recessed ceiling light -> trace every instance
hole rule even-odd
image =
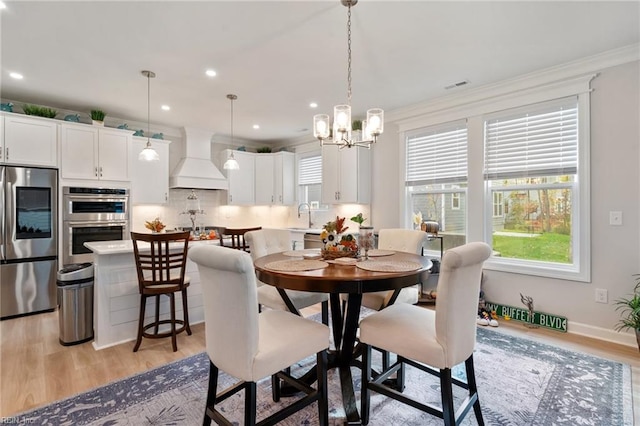
[[[4,2],[0,1],[0,9],[6,9],[7,6],[6,5]]]
[[[260,126],[258,124],[254,124],[253,127],[253,129],[260,129]]]
[[[215,70],[209,69],[210,70],[206,70],[206,75],[210,77],[215,77],[217,74]]]
[[[165,111],[169,111],[170,110],[170,106],[166,105],[163,105],[162,104],[161,109]]]
[[[16,79],[23,79],[23,75],[15,72],[12,72],[8,75],[13,78]]]
[[[309,104],[309,107],[312,108],[317,108],[318,106],[319,105],[315,102],[313,102]]]

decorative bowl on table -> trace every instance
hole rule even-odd
[[[345,218],[336,217],[336,221],[328,222],[324,227],[320,235],[322,241],[324,246],[321,250],[322,259],[329,260],[345,257],[357,257],[358,251],[358,247],[356,239],[353,235],[344,233],[349,228],[344,226],[344,222]]]

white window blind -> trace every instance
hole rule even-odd
[[[408,135],[406,141],[407,146],[406,181],[406,186],[467,182],[467,132],[466,123],[458,122],[447,125],[418,130]]]
[[[485,179],[505,179],[518,177],[563,175],[577,173],[578,151],[578,110],[576,97],[556,102],[530,106],[524,110],[485,120]]]
[[[322,184],[322,158],[320,154],[316,156],[304,157],[299,160],[298,169],[298,185],[303,185]]]

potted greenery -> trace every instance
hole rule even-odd
[[[32,115],[49,118],[54,118],[58,112],[54,109],[35,105],[25,104],[23,106],[23,112],[27,115]]]
[[[92,123],[95,125],[104,126],[104,119],[106,114],[103,111],[99,110],[91,110],[90,114],[92,119]]]
[[[616,300],[614,303],[616,310],[621,312],[621,318],[616,326],[616,330],[619,331],[633,329],[636,335],[639,351],[640,349],[640,274],[636,274],[636,284],[634,288],[633,293],[630,297],[624,297]]]
[[[271,153],[272,151],[271,147],[266,146],[264,147],[257,148],[256,152],[259,153]]]

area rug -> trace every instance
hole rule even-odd
[[[479,328],[474,359],[484,420],[487,425],[584,425],[631,426],[633,422],[630,369],[627,365],[503,334],[493,330]],[[206,354],[202,353],[93,390],[1,421],[9,423],[49,425],[202,425],[208,378],[209,362]],[[373,393],[370,425],[441,425],[441,420]],[[405,393],[439,406],[440,396],[437,379],[408,366]],[[342,424],[344,417],[337,371],[329,371],[330,420],[332,425]],[[277,404],[271,400],[271,384],[269,379],[259,382],[258,419],[262,418],[290,402],[292,398],[284,398]],[[314,404],[284,421],[282,425],[317,425],[317,410]],[[220,407],[236,424],[242,424],[243,393],[224,402]],[[313,363],[314,356],[300,363],[292,371],[306,371]],[[219,386],[233,384],[233,378],[221,375]],[[472,412],[462,425],[477,425]],[[465,377],[462,364],[454,369],[455,376]],[[360,389],[360,373],[353,369],[356,388]],[[456,393],[456,408],[464,396],[464,390]]]

